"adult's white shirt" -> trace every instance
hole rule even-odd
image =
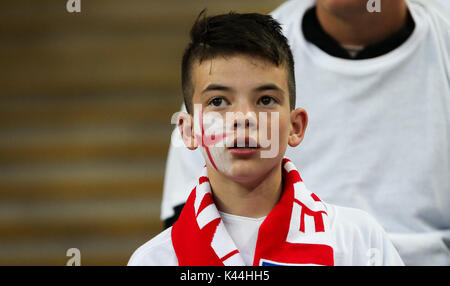
[[[438,0],[439,3],[441,3],[439,4],[443,6],[450,11],[450,1],[448,0]]]
[[[363,211],[355,209],[335,206],[327,204],[328,215],[330,222],[330,236],[334,244],[333,251],[335,266],[403,266],[404,264],[397,251],[381,226],[373,217]],[[127,266],[178,266],[178,260],[172,244],[171,232],[173,227],[170,227],[137,249],[130,258]],[[228,232],[240,253],[246,265],[252,265],[256,247],[259,227],[265,218],[256,219],[221,213],[221,217]]]
[[[294,149],[288,148],[286,155],[294,162],[310,189],[326,201],[333,204],[362,209],[374,216],[385,228],[406,265],[450,265],[450,20],[449,12],[438,6],[431,0],[414,0],[406,1],[416,25],[411,37],[398,48],[380,57],[363,60],[350,60],[332,57],[305,40],[300,26],[304,12],[314,4],[313,0],[290,0],[271,13],[282,24],[283,30],[289,41],[294,55],[297,91],[297,107],[304,107],[309,115],[309,122],[305,138],[299,147]],[[173,215],[173,207],[184,203],[205,163],[199,151],[190,151],[184,147],[175,147],[171,144],[166,169],[161,218],[165,219]],[[172,143],[181,141],[179,133],[176,129],[172,135]]]

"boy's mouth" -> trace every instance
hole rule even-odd
[[[227,148],[231,155],[235,157],[242,158],[246,158],[250,157],[254,155],[259,151],[260,147],[254,139],[249,137],[244,137],[246,138],[236,138],[233,143],[234,143],[233,146]]]
[[[232,146],[228,147],[228,149],[256,149],[260,148],[256,140],[250,137],[246,137],[244,138],[235,138]]]

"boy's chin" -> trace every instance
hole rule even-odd
[[[266,175],[275,167],[281,164],[282,158],[254,158],[245,160],[239,159],[234,159],[232,163],[232,173],[228,176],[234,181],[240,183],[246,184],[254,182],[263,180]]]

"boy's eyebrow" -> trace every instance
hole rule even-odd
[[[282,93],[283,95],[284,93],[284,92],[281,88],[274,84],[264,84],[264,85],[257,87],[252,90],[255,92],[259,92],[269,90],[274,90]]]
[[[209,84],[201,93],[203,94],[210,91],[223,91],[230,92],[234,90],[230,87],[225,86],[217,84]]]

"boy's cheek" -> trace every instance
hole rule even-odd
[[[195,135],[201,146],[206,147],[226,147],[226,143],[233,135],[233,131],[228,128],[224,125],[224,121],[221,115],[214,112],[205,113],[198,118],[200,119],[196,121]]]
[[[262,148],[265,148],[261,152],[261,158],[274,158],[278,157],[283,156],[288,144],[289,133],[290,127],[289,122],[286,117],[277,112],[271,113],[270,120],[265,121],[261,121],[259,125],[260,129],[259,136],[260,136],[259,140]]]

